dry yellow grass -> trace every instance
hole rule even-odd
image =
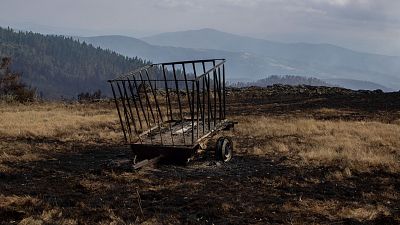
[[[72,148],[67,146],[80,144],[87,145],[93,145],[105,143],[123,143],[123,137],[117,114],[112,104],[105,103],[101,104],[76,104],[52,103],[18,104],[10,104],[0,103],[0,172],[14,172],[5,162],[9,163],[38,161],[50,157],[44,152],[55,152],[64,151]]]
[[[328,218],[334,220],[341,220],[349,218],[354,219],[361,222],[373,220],[382,215],[386,216],[390,215],[390,210],[386,207],[382,205],[377,205],[361,204],[353,202],[352,204],[344,205],[338,201],[334,200],[330,200],[324,201],[312,199],[299,199],[298,203],[287,203],[282,207],[289,212],[302,213],[313,213],[323,215]]]
[[[303,163],[320,164],[335,163],[351,170],[363,170],[377,167],[395,171],[400,171],[400,127],[399,123],[387,124],[378,122],[334,121],[320,121],[312,119],[298,118],[285,119],[279,118],[255,117],[239,117],[234,118],[240,122],[236,130],[236,135],[239,140],[243,138],[250,139],[251,146],[242,146],[238,151],[259,155],[273,152],[288,153],[294,153],[301,157]],[[123,139],[117,114],[112,104],[74,104],[52,103],[43,103],[30,105],[14,105],[0,104],[0,138],[23,138],[30,137],[35,139],[46,138],[52,140],[91,143],[104,142],[121,143]],[[7,143],[0,144],[0,157],[8,161],[19,160],[34,160],[38,158],[31,150],[31,146],[23,143],[15,143],[14,149],[24,149],[23,155],[14,155],[7,151],[10,147]],[[351,176],[351,171],[336,176]]]
[[[390,202],[398,202],[399,194],[395,184],[386,185],[383,191],[364,191],[358,183],[362,197],[356,199],[345,201],[340,198],[313,198],[312,192],[303,196],[303,190],[292,200],[292,194],[281,195],[282,190],[308,187],[313,188],[321,194],[324,187],[321,180],[328,180],[334,183],[359,182],[346,178],[360,176],[355,172],[382,169],[391,172],[400,172],[400,122],[390,124],[371,121],[360,122],[352,121],[325,121],[305,118],[251,117],[240,116],[232,119],[239,121],[235,129],[236,150],[238,154],[269,155],[273,159],[278,159],[282,156],[294,157],[287,161],[292,168],[308,169],[315,165],[334,165],[339,167],[322,174],[299,179],[287,176],[291,171],[276,171],[271,178],[267,176],[252,177],[252,182],[257,182],[261,185],[259,191],[265,189],[268,194],[262,195],[278,203],[277,199],[286,198],[281,211],[288,217],[298,215],[296,219],[286,221],[290,224],[303,224],[302,215],[317,215],[333,221],[343,221],[349,218],[362,222],[369,221],[388,215],[397,215]],[[22,174],[37,168],[41,164],[29,163],[53,157],[49,152],[68,151],[72,149],[71,144],[80,143],[92,145],[98,143],[123,143],[123,136],[113,103],[95,104],[38,103],[30,105],[14,105],[0,104],[0,174]],[[160,193],[164,190],[178,190],[178,195],[184,193],[185,187],[175,179],[168,178],[153,180],[151,171],[142,170],[138,172],[124,172],[104,171],[100,173],[77,173],[65,178],[56,176],[61,180],[68,179],[78,187],[93,194],[96,198],[104,196],[102,191],[116,193],[120,190],[128,188],[140,179],[140,185],[146,188],[147,193]],[[10,192],[0,195],[0,207],[3,211],[18,210],[27,213],[19,224],[79,224],[82,218],[71,218],[66,209],[52,205],[43,197]],[[101,211],[104,223],[109,224],[124,224],[124,219],[121,213],[111,208],[95,208]],[[190,190],[207,190],[208,181],[192,179]],[[230,213],[237,209],[236,201],[228,201],[220,205],[223,212]],[[158,218],[150,218],[142,224],[158,224]],[[260,213],[266,213],[261,202],[254,211]],[[323,109],[321,113],[335,114],[335,110]],[[68,173],[70,169],[69,164],[66,168],[52,167]],[[74,197],[74,188],[67,191]],[[204,194],[198,193],[196,198],[200,199]],[[39,206],[43,207],[42,211],[36,212]],[[237,183],[238,188],[246,184]],[[232,199],[237,197],[237,193],[233,193]],[[14,166],[20,162],[22,167]],[[48,168],[36,173],[46,172]],[[136,200],[136,192],[132,192],[134,197]],[[90,205],[90,201],[81,201]],[[361,202],[360,198],[369,199]],[[89,209],[81,206],[83,211]],[[248,192],[239,195],[252,194]],[[8,183],[14,182],[11,178]]]
[[[72,219],[64,218],[63,214],[60,209],[56,208],[56,209],[47,210],[42,212],[43,213],[39,216],[33,216],[25,218],[21,221],[18,223],[21,225],[33,225],[52,224],[73,225],[78,224],[76,220]]]
[[[246,152],[259,155],[274,152],[290,152],[298,154],[303,159],[305,163],[322,164],[332,163],[353,169],[360,170],[364,170],[373,167],[378,167],[387,169],[391,171],[400,171],[400,126],[397,124],[388,124],[377,122],[335,121],[320,121],[312,119],[303,119],[299,118],[285,119],[268,118],[264,117],[244,118],[237,118],[240,122],[237,128],[237,135],[254,139],[255,142],[260,141],[260,144],[250,149],[246,149]]]
[[[37,199],[29,196],[5,196],[1,194],[0,197],[0,206],[1,208],[6,207],[11,207],[15,205],[32,205],[32,206],[36,205],[41,201]]]
[[[43,104],[23,105],[14,105],[0,104],[0,137],[27,138],[25,137],[40,138],[49,138],[61,141],[92,142],[95,141],[110,142],[121,141],[121,138],[118,119],[116,112],[112,107],[106,107],[99,105],[78,104],[47,103]]]

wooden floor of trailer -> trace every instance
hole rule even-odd
[[[158,126],[148,130],[140,135],[140,139],[134,143],[130,144],[133,151],[138,158],[143,159],[143,158],[147,159],[156,157],[160,155],[163,155],[176,161],[184,161],[194,155],[198,149],[202,147],[201,144],[216,133],[222,130],[229,129],[232,127],[233,123],[226,120],[218,121],[214,126],[214,121],[211,122],[209,128],[206,120],[205,125],[203,129],[203,123],[201,120],[197,125],[197,121],[193,123],[193,130],[191,121],[165,123],[161,126],[161,130]]]
[[[184,147],[193,146],[197,144],[203,138],[213,132],[222,129],[226,124],[225,120],[214,123],[212,120],[209,125],[207,121],[204,121],[204,127],[203,125],[203,121],[196,122],[189,121],[164,123],[162,126],[157,126],[141,134],[139,139],[136,140],[134,144],[152,145],[167,146]]]

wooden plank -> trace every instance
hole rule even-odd
[[[184,127],[173,132],[173,135],[176,135],[185,133],[185,135],[189,135],[186,133],[190,130],[192,130],[192,125],[190,120],[189,122],[184,125]],[[197,123],[195,122],[193,127],[195,128],[197,125]],[[192,133],[188,134],[191,135],[191,134]]]
[[[160,156],[150,159],[143,160],[137,163],[135,163],[133,167],[135,170],[141,168],[145,166],[153,165],[159,162],[160,160],[163,156],[161,154]]]

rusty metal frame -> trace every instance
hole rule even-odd
[[[145,147],[152,146],[156,148],[184,148],[195,149],[202,140],[224,128],[229,127],[230,123],[226,120],[225,59],[207,59],[203,60],[182,61],[154,64],[149,65],[118,77],[109,81],[113,95],[115,104],[125,140],[128,144]],[[203,73],[197,75],[201,69]]]

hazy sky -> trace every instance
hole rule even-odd
[[[40,32],[80,35],[121,34],[137,37],[163,32],[204,28],[213,28],[228,32],[278,41],[291,42],[330,43],[358,50],[400,56],[400,0],[78,0],[0,0],[0,25],[32,30]]]

